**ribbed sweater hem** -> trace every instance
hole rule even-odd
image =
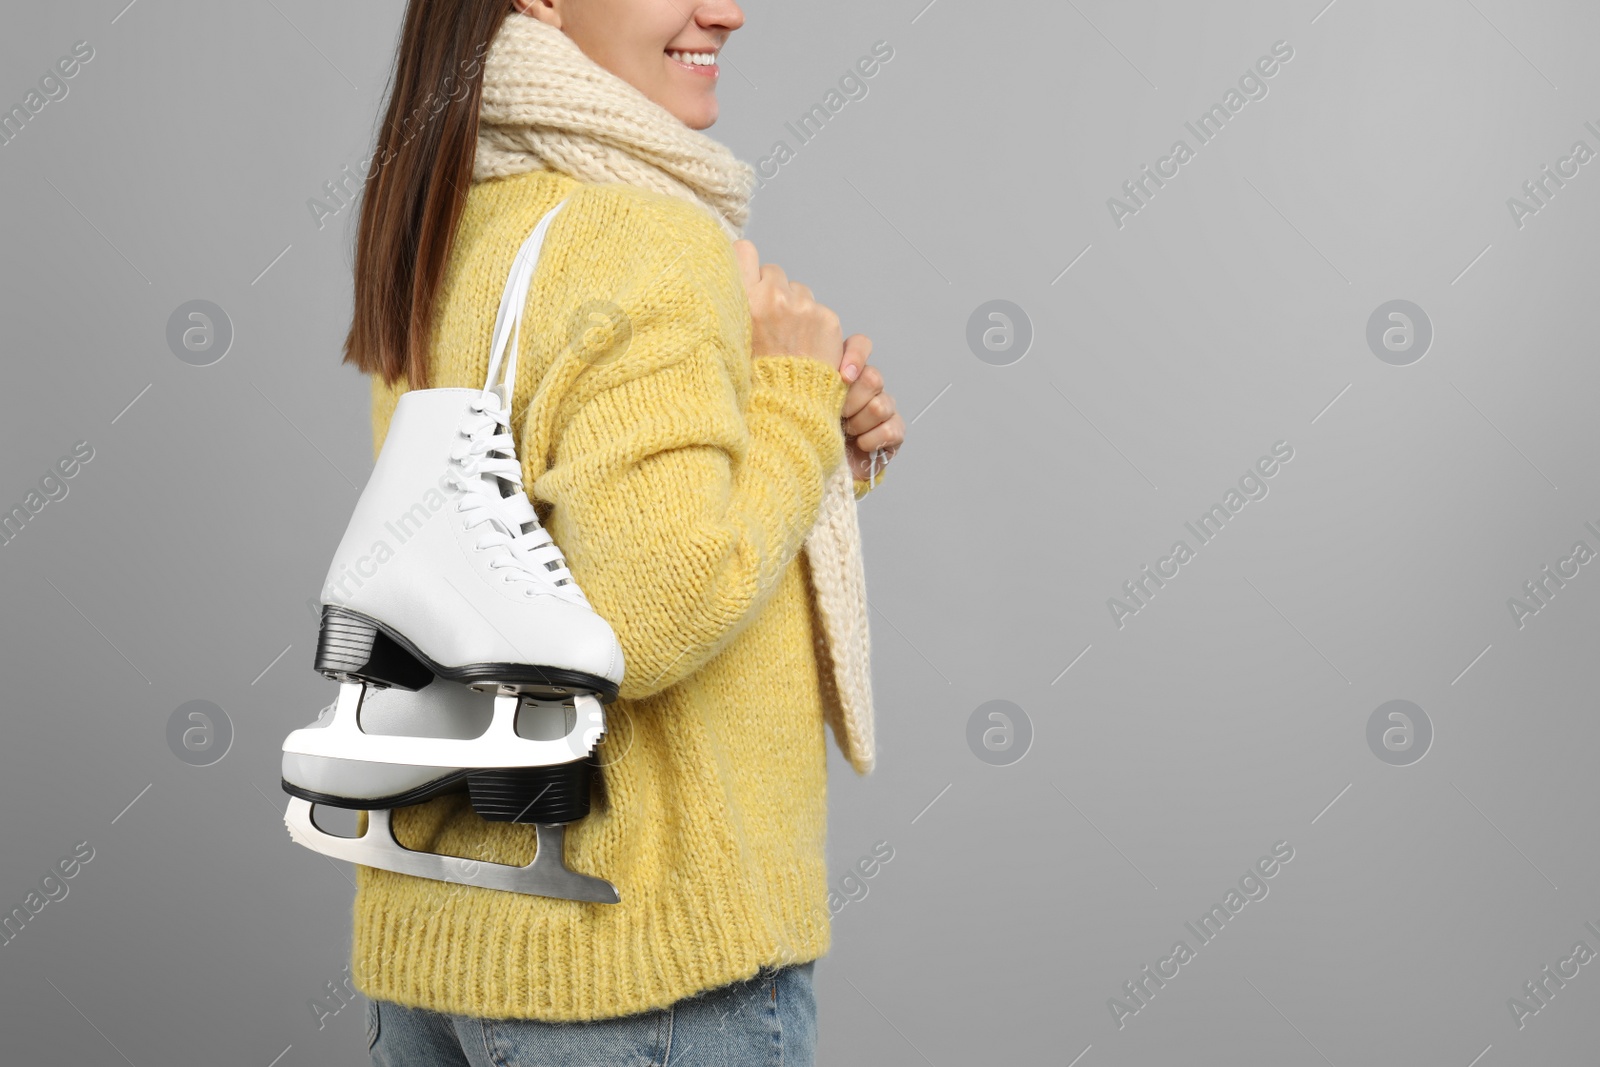
[[[583,917],[557,923],[540,922],[541,915],[510,906],[484,907],[483,895],[500,896],[497,892],[436,883],[438,889],[407,886],[409,908],[381,908],[361,900],[380,881],[416,879],[360,867],[353,950],[355,985],[367,997],[448,1014],[567,1022],[623,1016],[664,1008],[685,996],[748,979],[761,968],[806,962],[826,955],[831,939],[824,874],[776,868],[764,874],[766,908],[756,893],[735,891],[723,896],[716,885],[697,887],[713,895],[653,896],[646,890],[619,906],[552,902]],[[627,940],[585,936],[585,921],[599,909],[620,906],[632,908]],[[461,954],[462,946],[489,946],[478,954]],[[652,946],[669,946],[665,954],[652,953]]]

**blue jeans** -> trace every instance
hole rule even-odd
[[[752,978],[681,1000],[665,1009],[597,1021],[557,1023],[516,1019],[486,1019],[407,1008],[388,1001],[369,1002],[366,1037],[376,1067],[813,1067],[817,1027],[813,983],[814,960],[803,964],[763,970]]]

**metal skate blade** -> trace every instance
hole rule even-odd
[[[565,825],[536,824],[537,852],[531,864],[521,867],[415,851],[402,846],[393,835],[389,809],[369,810],[367,831],[355,839],[328,834],[315,824],[312,802],[291,796],[284,820],[294,842],[326,856],[391,872],[490,889],[585,902],[619,904],[621,896],[615,886],[603,879],[567,869],[564,858]]]
[[[480,693],[493,693],[497,695],[520,695],[542,700],[563,700],[588,691],[572,686],[553,683],[540,683],[528,682],[511,684],[478,680],[465,682],[466,687]]]

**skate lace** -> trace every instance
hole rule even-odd
[[[527,583],[526,596],[553,592],[567,599],[587,600],[571,575],[563,555],[543,526],[524,489],[521,467],[509,427],[510,412],[492,392],[471,398],[459,429],[464,440],[449,454],[453,464],[448,479],[462,492],[456,508],[467,528],[480,530],[476,548],[482,551],[498,551],[489,563],[490,569],[504,570],[503,581]]]
[[[565,201],[547,214],[515,257],[495,323],[488,371],[482,392],[469,401],[459,429],[464,441],[452,450],[451,482],[462,491],[456,510],[464,515],[467,528],[481,528],[478,549],[497,552],[489,567],[504,570],[503,581],[525,583],[525,595],[553,594],[568,600],[587,604],[586,596],[573,578],[563,554],[543,527],[526,492],[511,425],[520,329],[530,283],[544,236]]]

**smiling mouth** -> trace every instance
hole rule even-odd
[[[717,52],[713,51],[689,50],[669,50],[665,53],[675,64],[696,75],[714,78],[720,74],[716,61]]]

